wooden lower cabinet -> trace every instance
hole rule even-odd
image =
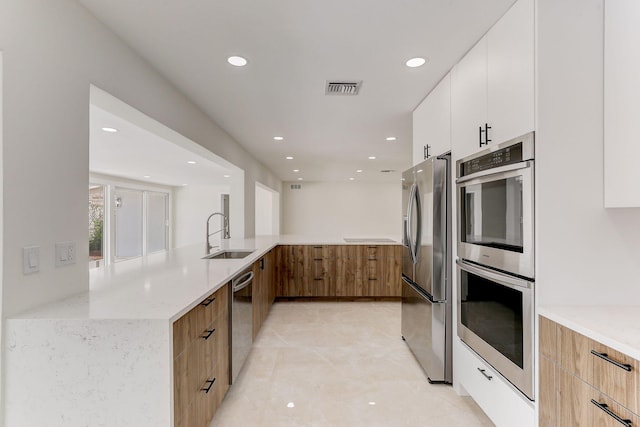
[[[208,427],[229,386],[229,285],[225,285],[175,322],[173,326],[174,376],[174,427]]]
[[[598,342],[541,316],[539,322],[540,339],[539,386],[539,427],[603,427],[638,426],[640,421],[638,414],[638,402],[640,398],[639,362]]]
[[[277,268],[278,296],[290,297],[401,297],[401,245],[378,245],[374,246],[358,245],[291,245],[293,246],[279,246],[277,258],[280,264]]]
[[[272,250],[254,263],[252,269],[254,276],[252,286],[252,304],[253,326],[253,339],[255,340],[259,331],[269,312],[269,310],[275,298],[274,275],[274,264],[276,260],[276,253]]]

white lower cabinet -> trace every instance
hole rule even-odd
[[[534,427],[536,422],[534,405],[489,365],[467,346],[456,338],[454,367],[457,380],[481,408],[497,427]]]

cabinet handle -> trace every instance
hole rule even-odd
[[[428,159],[431,155],[429,152],[431,146],[427,144],[428,145],[425,145],[423,150],[424,152],[424,160]]]
[[[489,129],[493,128],[487,124],[489,123],[485,123],[485,127],[483,130],[481,125],[480,127],[479,125],[479,146],[482,147],[483,145],[487,145],[492,141],[489,137]],[[485,140],[483,143],[482,139],[482,136],[483,132],[485,135]]]
[[[492,380],[493,376],[491,376],[487,374],[485,369],[479,368],[477,368],[480,373],[482,373],[482,375],[490,381]]]
[[[207,333],[201,336],[204,340],[208,340],[215,331],[215,328],[211,330],[207,330]]]
[[[213,298],[208,298],[201,303],[202,306],[207,307],[212,303],[214,302],[216,298],[215,297]]]
[[[626,371],[631,372],[633,367],[629,364],[624,364],[622,363],[609,358],[607,353],[601,353],[594,350],[591,350],[591,354],[592,354]]]
[[[207,387],[203,388],[201,388],[201,391],[203,391],[207,394],[208,394],[216,380],[216,378],[212,379],[214,380],[208,380],[205,382],[209,385]]]
[[[631,420],[622,418],[613,412],[609,409],[608,410],[608,405],[603,403],[600,403],[593,399],[591,399],[591,403],[593,404],[620,423],[627,427],[633,427]]]

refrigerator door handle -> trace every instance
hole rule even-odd
[[[412,226],[413,216],[414,198],[417,187],[415,183],[411,187],[408,206],[407,213],[407,219],[405,232],[407,241],[413,264],[417,262],[416,254],[415,253],[411,227]]]
[[[417,215],[417,225],[416,236],[415,241],[413,241],[414,246],[413,250],[414,254],[414,262],[417,263],[419,258],[419,253],[421,245],[422,227],[422,221],[423,217],[420,196],[420,190],[417,184],[415,184],[415,190],[413,194],[413,199],[415,203]]]

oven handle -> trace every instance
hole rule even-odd
[[[532,161],[527,161],[514,164],[508,165],[477,172],[472,174],[461,177],[456,180],[456,184],[458,184],[473,180],[474,179],[496,174],[513,171],[520,169],[524,169],[532,166]]]
[[[479,276],[487,278],[510,288],[515,289],[519,288],[532,289],[532,283],[525,280],[492,271],[482,267],[470,264],[461,260],[456,260],[457,265],[463,270],[470,272]]]

